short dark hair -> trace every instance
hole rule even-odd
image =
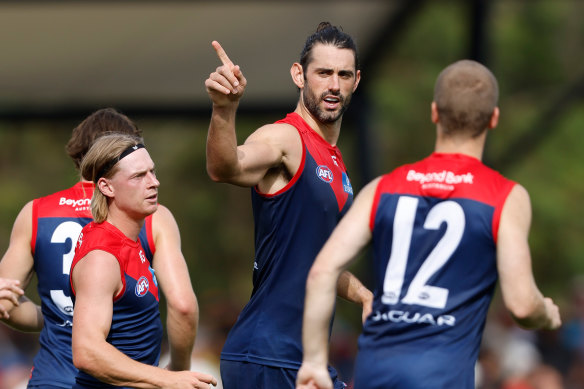
[[[319,43],[327,45],[332,45],[339,48],[348,49],[353,51],[355,59],[355,69],[359,71],[359,62],[357,49],[353,39],[350,35],[342,31],[341,27],[334,26],[327,22],[321,22],[314,33],[308,37],[302,50],[299,63],[300,63],[304,72],[305,72],[308,65],[312,60],[311,55],[312,49],[315,44]]]
[[[498,83],[492,72],[482,64],[471,60],[460,60],[446,67],[437,78],[434,91],[434,101],[437,107],[440,122],[445,133],[452,135],[465,131],[472,137],[478,136],[487,129],[498,100]]]
[[[68,155],[72,158],[77,169],[79,169],[83,158],[97,138],[105,134],[116,133],[128,134],[134,136],[141,137],[141,131],[134,122],[125,115],[112,108],[103,108],[94,112],[73,129],[72,135],[65,148]]]

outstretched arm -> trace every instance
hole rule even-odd
[[[235,120],[237,108],[246,86],[246,80],[238,65],[234,65],[218,42],[214,41],[212,44],[222,64],[209,77],[205,82],[205,86],[212,103],[212,111],[206,144],[206,152],[207,172],[211,179],[218,182],[224,182],[246,187],[256,186],[267,175],[269,170],[285,165],[292,176],[299,163],[299,156],[302,152],[299,136],[291,126],[282,124],[270,124],[255,131],[242,145],[238,145],[235,126]]]
[[[304,356],[302,365],[297,375],[297,388],[332,388],[332,383],[327,369],[328,359],[328,330],[333,310],[338,280],[341,273],[369,242],[371,238],[371,232],[369,226],[369,218],[378,178],[364,187],[356,198],[354,203],[335,229],[317,257],[309,273],[307,281],[302,335]]]
[[[209,127],[206,147],[207,153],[207,170],[210,177],[216,181],[225,181],[236,175],[240,156],[237,149],[237,139],[235,129],[235,120],[237,108],[246,86],[246,80],[238,65],[234,65],[218,42],[213,40],[212,44],[222,64],[209,77],[205,82],[207,92],[213,104],[213,108]]]
[[[506,306],[518,324],[525,328],[532,329],[542,328],[547,329],[556,329],[561,325],[561,321],[558,308],[551,299],[543,296],[536,285],[532,271],[530,250],[528,243],[528,236],[531,220],[531,208],[529,196],[526,190],[521,185],[515,185],[508,197],[502,211],[498,234],[497,251],[497,263],[503,299]]]
[[[191,366],[191,356],[197,332],[199,313],[197,300],[191,284],[188,268],[181,250],[181,242],[179,229],[173,215],[166,207],[159,205],[158,209],[153,216],[153,234],[156,250],[154,255],[153,264],[158,281],[167,303],[167,314],[166,327],[170,351],[170,360],[168,370],[189,370]]]
[[[40,307],[22,296],[32,277],[34,270],[34,262],[31,252],[32,224],[32,202],[28,202],[21,210],[14,223],[9,242],[9,246],[0,263],[0,277],[11,280],[9,289],[5,289],[0,300],[0,312],[4,323],[18,330],[25,331],[40,331],[44,324]]]

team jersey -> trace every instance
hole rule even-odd
[[[152,365],[158,365],[162,336],[162,325],[159,312],[159,293],[155,275],[150,262],[146,257],[139,240],[135,241],[130,239],[108,221],[100,223],[92,222],[85,226],[79,236],[71,268],[72,273],[76,266],[90,252],[96,250],[104,251],[113,255],[119,263],[123,288],[113,299],[113,313],[111,325],[106,341],[131,358],[142,363]],[[79,370],[74,388],[98,388],[112,387]],[[75,293],[71,278],[71,290]]]
[[[501,212],[507,196],[515,184],[476,159],[466,155],[434,153],[422,161],[401,167],[382,177],[377,187],[370,218],[376,287],[372,314],[368,317],[359,341],[355,383],[355,389],[390,388],[474,388],[474,370],[488,309],[497,279],[496,254],[497,234]]]
[[[41,308],[44,319],[44,326],[39,336],[40,348],[34,359],[28,387],[45,387],[49,386],[69,388],[73,385],[77,370],[72,363],[71,344],[73,305],[70,294],[69,273],[74,254],[75,243],[82,228],[92,220],[90,202],[94,187],[93,183],[81,182],[70,188],[45,197],[33,200],[31,251],[34,259],[34,268],[38,281],[37,288],[41,303]],[[140,239],[147,257],[151,260],[155,249],[152,238],[151,216],[140,233]]]
[[[292,113],[276,123],[289,123],[296,128],[302,140],[303,156],[298,170],[288,184],[275,194],[263,194],[255,187],[251,191],[255,230],[255,259],[253,265],[253,288],[250,300],[240,314],[236,323],[229,334],[221,354],[222,360],[243,361],[278,367],[299,369],[302,359],[301,331],[306,279],[310,268],[319,251],[340,219],[352,202],[353,192],[339,149],[329,144],[321,137],[297,114]]]

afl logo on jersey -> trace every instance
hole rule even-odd
[[[149,289],[149,284],[148,280],[145,276],[141,276],[143,277],[140,277],[136,284],[135,291],[136,296],[140,297],[144,297],[147,293]]]
[[[333,172],[325,165],[319,165],[316,169],[316,173],[318,178],[323,181],[330,184],[333,180]]]

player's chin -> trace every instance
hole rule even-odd
[[[158,203],[156,199],[154,200],[150,200],[148,199],[145,204],[144,209],[145,216],[146,215],[150,215],[157,211],[158,206]]]

